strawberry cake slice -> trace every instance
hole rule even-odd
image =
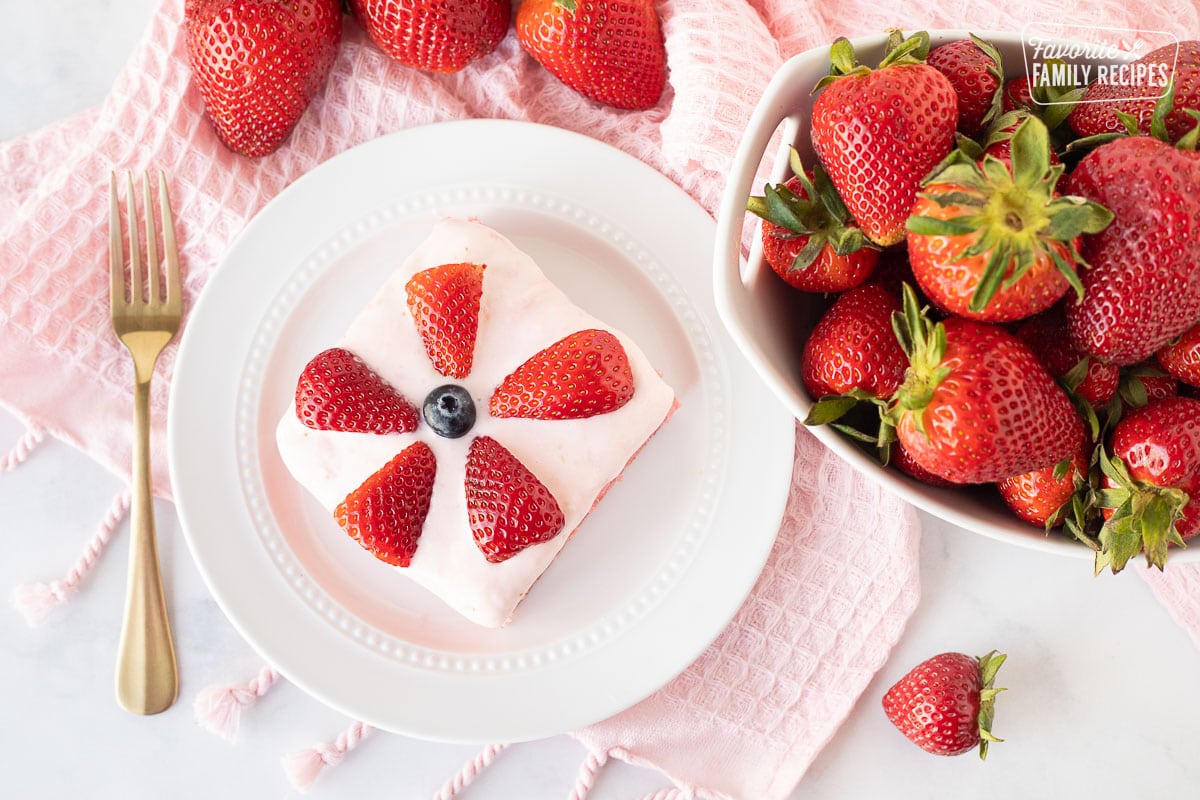
[[[336,346],[314,355],[298,378],[294,405],[285,412],[277,428],[278,451],[288,469],[364,549],[428,589],[455,610],[480,625],[500,628],[612,483],[677,406],[674,393],[631,339],[583,311],[547,279],[531,258],[498,233],[476,221],[443,218],[359,314]]]

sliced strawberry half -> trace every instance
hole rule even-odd
[[[505,378],[490,397],[489,410],[492,416],[543,419],[579,419],[610,412],[623,406],[632,398],[634,391],[633,377],[626,352],[616,336],[605,330],[589,329],[570,334],[534,355]]]
[[[365,549],[386,563],[407,568],[416,550],[430,506],[436,470],[436,460],[430,446],[417,441],[402,451],[347,496],[333,513],[338,524]]]
[[[509,451],[491,437],[481,436],[473,441],[468,452],[465,473],[465,489],[468,519],[476,544],[489,562],[500,563],[510,558],[529,546],[550,540],[560,532],[565,522],[563,513],[555,498],[540,480]]]
[[[478,327],[484,265],[469,263],[456,263],[437,266],[417,273],[406,284],[407,304],[430,361],[438,372],[447,377],[464,379],[471,371]]]
[[[295,397],[295,412],[303,424],[312,429],[381,434],[388,434],[415,431],[419,418],[418,410],[355,354],[343,348],[331,348],[320,353],[307,364],[299,377]]]

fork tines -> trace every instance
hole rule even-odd
[[[173,216],[170,206],[165,174],[159,170],[157,186],[160,225],[155,225],[150,174],[145,172],[141,175],[146,265],[145,274],[143,269],[133,173],[125,173],[126,195],[126,226],[129,240],[129,264],[127,281],[117,174],[113,172],[110,179],[110,301],[114,315],[132,308],[147,307],[168,313],[178,313],[181,307],[181,285]],[[160,276],[161,267],[158,256],[158,235],[156,227],[161,229],[166,276]]]

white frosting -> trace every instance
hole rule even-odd
[[[475,221],[443,219],[391,277],[350,326],[338,345],[356,353],[417,408],[432,388],[455,381],[471,392],[479,416],[473,429],[458,440],[439,437],[422,421],[413,434],[381,435],[309,430],[289,406],[277,428],[278,451],[293,476],[332,512],[344,497],[410,443],[419,439],[431,447],[438,463],[432,502],[411,567],[398,569],[475,623],[490,627],[504,626],[522,597],[555,557],[605,489],[672,411],[675,395],[632,340],[583,311],[545,277],[534,261],[500,234]],[[490,395],[505,376],[537,352],[574,331],[591,328],[609,329],[623,343],[632,369],[635,391],[631,401],[615,411],[579,420],[535,420],[492,418],[487,412]],[[528,547],[502,564],[489,563],[476,546],[467,519],[463,482],[467,449],[480,434],[493,437],[532,471],[553,494],[566,517],[562,532],[550,541]],[[473,369],[466,379],[451,381],[432,368],[407,307],[405,285],[413,274],[431,267],[460,261],[486,265]]]

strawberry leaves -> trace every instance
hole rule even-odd
[[[977,718],[980,741],[979,752],[980,760],[986,760],[989,743],[1004,741],[991,733],[995,713],[995,698],[1005,688],[994,688],[996,674],[1008,656],[993,650],[979,658],[981,688],[980,693],[980,708]]]
[[[1112,220],[1112,213],[1101,205],[1081,198],[1056,196],[1055,187],[1066,168],[1051,164],[1048,130],[1038,118],[1026,116],[1011,135],[1011,161],[1009,165],[989,154],[976,161],[960,149],[925,179],[920,197],[935,202],[940,209],[963,212],[946,218],[915,213],[906,221],[906,230],[921,237],[963,237],[965,246],[947,260],[951,263],[979,257],[987,260],[967,308],[981,314],[1001,289],[1012,287],[1025,276],[1040,258],[1048,258],[1081,300],[1085,291],[1074,265],[1087,266],[1075,245],[1079,236],[1101,232]],[[922,246],[920,240],[910,243],[910,249]]]
[[[845,256],[867,247],[878,250],[853,223],[848,211],[820,165],[806,172],[796,150],[792,147],[790,160],[794,175],[802,187],[802,195],[795,193],[785,185],[764,186],[764,196],[751,196],[747,202],[747,210],[783,230],[783,235],[791,238],[806,238],[805,242],[793,260],[789,271],[804,270],[811,266],[827,246],[838,256]]]
[[[1134,479],[1121,459],[1110,456],[1100,447],[1099,468],[1110,486],[1097,492],[1098,507],[1111,510],[1111,514],[1100,529],[1098,537],[1100,548],[1095,557],[1095,574],[1110,568],[1114,574],[1121,571],[1130,559],[1143,551],[1148,565],[1162,568],[1166,561],[1168,543],[1183,546],[1183,540],[1175,528],[1189,499],[1187,493],[1177,488],[1161,487]]]

